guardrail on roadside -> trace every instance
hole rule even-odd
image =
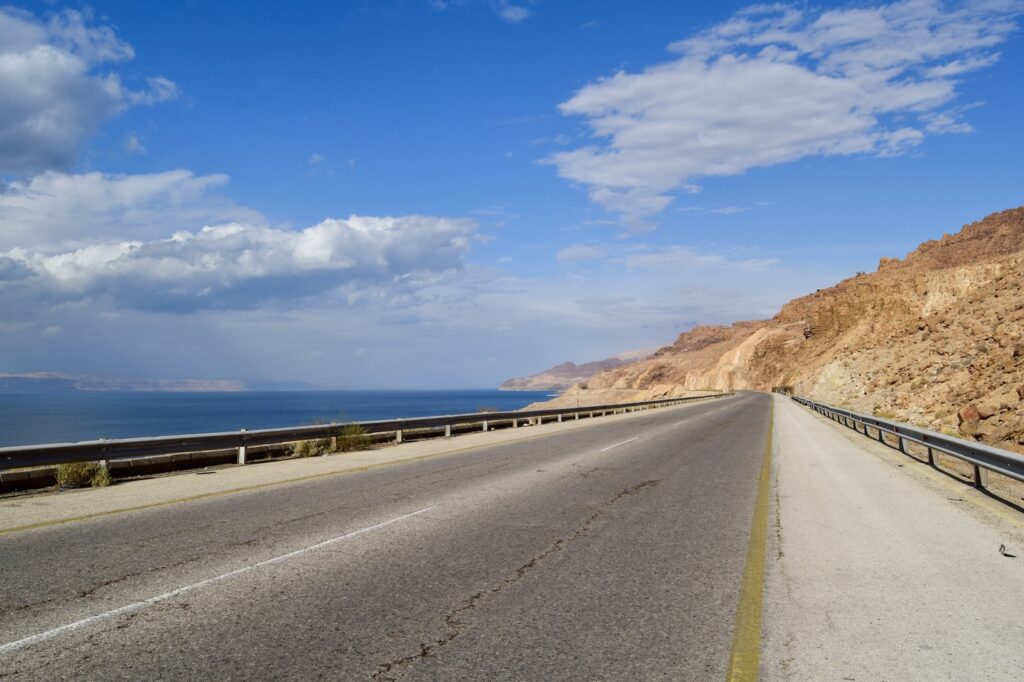
[[[906,442],[912,442],[927,448],[928,465],[941,469],[936,452],[948,455],[964,461],[974,466],[974,485],[983,490],[988,488],[988,472],[992,471],[1019,481],[1024,481],[1024,456],[1015,453],[905,424],[854,412],[794,395],[792,399],[835,421],[886,444],[885,434],[897,437],[897,450],[907,455]],[[869,435],[868,428],[875,430],[877,435]]]
[[[449,438],[454,426],[473,425],[485,431],[495,428],[518,427],[522,424],[540,424],[547,420],[560,422],[567,417],[577,420],[610,414],[628,412],[732,396],[733,392],[709,395],[605,405],[523,411],[488,412],[416,418],[339,423],[282,428],[154,437],[6,447],[0,448],[0,470],[22,467],[42,466],[79,461],[100,460],[122,460],[163,455],[237,449],[239,464],[246,464],[248,447],[264,445],[279,445],[306,440],[344,437],[343,429],[356,425],[367,435],[394,433],[396,442],[401,442],[403,431],[434,430]]]

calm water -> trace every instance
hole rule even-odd
[[[102,438],[118,438],[280,427],[313,423],[320,420],[353,421],[475,412],[482,407],[504,410],[518,409],[532,402],[547,399],[549,392],[507,392],[492,390],[448,390],[444,391],[343,391],[212,393],[126,393],[84,392],[25,394],[0,394],[0,446],[75,441]]]

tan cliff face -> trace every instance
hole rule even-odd
[[[587,403],[614,397],[645,399],[700,389],[771,389],[776,386],[791,386],[800,394],[1024,452],[1024,222],[1024,207],[996,213],[951,235],[924,243],[904,259],[882,259],[877,272],[859,275],[786,304],[772,320],[693,328],[646,360],[599,373],[586,383]]]

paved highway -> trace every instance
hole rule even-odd
[[[396,679],[415,680],[544,679],[721,679],[725,676],[769,418],[770,396],[747,394],[729,399],[641,413],[547,436],[350,474],[0,535],[0,679]]]
[[[218,476],[180,476],[66,495],[28,497],[0,502],[0,680],[33,679],[686,680],[1017,680],[1024,663],[1024,514],[778,396],[746,393],[727,399],[613,417],[405,445],[369,453],[219,470]],[[174,501],[175,491],[198,491],[209,497]],[[265,487],[272,476],[307,478]],[[91,508],[104,516],[80,519]]]

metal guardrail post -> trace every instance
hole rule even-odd
[[[986,490],[989,486],[989,471],[986,469],[975,464],[974,467],[974,481],[975,487],[981,490]]]
[[[488,421],[484,420],[482,424],[482,431],[487,433],[488,429]]]
[[[452,434],[451,429],[451,424],[446,424],[445,427],[445,436],[446,438],[450,438]]]
[[[403,434],[402,430],[397,430],[395,433],[395,444],[399,444],[403,442]]]
[[[247,453],[247,449],[244,441],[246,429],[242,428],[240,431],[242,439],[242,445],[238,447],[237,454],[237,464],[242,465],[246,465]]]

